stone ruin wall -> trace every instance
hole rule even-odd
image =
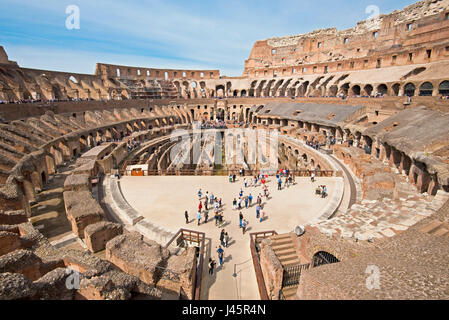
[[[300,74],[302,67],[307,67],[306,74],[311,74],[314,67],[318,67],[320,73],[325,64],[328,68],[329,72],[341,70],[347,71],[376,68],[378,58],[382,58],[382,66],[389,65],[401,65],[433,62],[434,61],[447,60],[448,56],[446,49],[449,29],[449,23],[446,15],[449,11],[449,2],[445,0],[425,0],[412,5],[400,11],[396,11],[387,15],[382,15],[377,18],[360,22],[353,28],[340,31],[334,28],[316,30],[306,34],[288,37],[274,38],[256,42],[249,58],[245,64],[244,75],[254,77],[257,69],[260,77],[264,76],[264,71],[267,70],[270,77],[275,69],[278,75],[293,75],[291,67],[295,67]],[[433,50],[431,58],[427,58],[426,53],[429,49]],[[409,61],[409,53],[414,53],[414,61]],[[392,54],[397,56],[393,64],[391,60]],[[350,67],[350,62],[354,62],[356,66]],[[375,39],[373,32],[378,32]],[[281,73],[286,69],[286,74]]]

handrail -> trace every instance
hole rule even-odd
[[[177,239],[181,236],[183,240],[187,240],[190,242],[196,242],[200,246],[199,261],[197,264],[196,276],[195,289],[194,300],[200,300],[201,290],[202,277],[202,273],[204,261],[205,237],[205,233],[191,230],[184,229],[180,229],[169,241],[165,246],[166,249]]]
[[[277,231],[268,231],[266,232],[259,232],[250,234],[250,249],[257,280],[259,292],[261,300],[270,300],[266,289],[265,282],[263,276],[262,269],[261,269],[259,256],[256,249],[256,241],[260,238],[267,238],[268,236],[277,235]],[[258,235],[264,235],[262,237]]]

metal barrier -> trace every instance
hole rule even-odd
[[[221,169],[218,170],[214,169],[187,169],[185,170],[139,170],[146,176],[156,176],[160,175],[173,176],[198,176],[202,175],[213,176],[226,176],[233,175],[240,176],[239,170],[235,170]],[[312,171],[310,170],[294,170],[289,172],[296,177],[311,177],[314,172],[316,177],[331,177],[335,174],[333,170]],[[268,171],[262,170],[245,170],[244,176],[247,177],[258,175],[262,173],[272,177],[276,175],[278,171],[272,170]],[[131,176],[133,171],[134,170],[130,170],[124,169],[120,171],[120,175],[125,176]]]
[[[283,274],[282,288],[294,286],[299,285],[299,282],[302,271],[310,268],[310,262],[309,264],[301,265],[300,264],[286,267],[284,267]]]

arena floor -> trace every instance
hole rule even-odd
[[[174,232],[182,228],[205,232],[206,236],[210,240],[206,242],[207,261],[210,255],[218,262],[216,251],[218,247],[221,228],[215,227],[212,210],[209,214],[209,223],[197,226],[196,215],[199,203],[197,193],[200,187],[205,194],[206,190],[223,199],[225,224],[223,228],[227,231],[230,237],[230,247],[225,250],[225,262],[222,268],[218,268],[212,277],[207,274],[207,262],[203,271],[202,299],[230,300],[235,299],[260,300],[249,247],[249,234],[253,232],[276,230],[279,234],[293,231],[296,225],[305,225],[313,219],[319,217],[332,195],[335,183],[335,178],[318,178],[315,183],[311,183],[310,178],[296,178],[296,185],[278,191],[274,178],[267,182],[271,196],[268,201],[264,198],[265,219],[261,224],[256,218],[255,204],[252,208],[242,210],[243,215],[249,222],[247,233],[244,237],[238,223],[238,217],[239,211],[233,211],[232,202],[234,198],[238,198],[240,187],[244,189],[245,195],[252,194],[256,203],[257,194],[262,193],[262,187],[255,187],[243,188],[243,179],[239,177],[237,183],[229,183],[227,177],[194,176],[190,177],[182,176],[168,176],[130,177],[126,176],[121,179],[121,186],[123,194],[128,203],[142,215],[158,225]],[[324,184],[328,187],[329,197],[324,200],[314,194],[317,186]],[[189,211],[190,223],[186,225],[184,215],[185,210]]]

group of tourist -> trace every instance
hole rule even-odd
[[[285,187],[290,187],[290,185],[294,185],[295,183],[295,178],[294,174],[291,173],[289,169],[282,169],[276,173],[276,177],[278,189],[279,191],[282,190],[282,185],[284,184]],[[284,182],[282,182],[282,178],[284,178]]]
[[[221,227],[224,222],[224,218],[222,210],[223,203],[222,205],[222,199],[215,197],[213,193],[209,194],[207,190],[204,196],[204,202],[202,202],[203,196],[202,190],[200,188],[198,191],[198,196],[199,202],[197,214],[197,222],[199,227],[201,224],[201,220],[203,217],[202,213],[204,212],[204,223],[207,224],[209,217],[209,207],[213,209],[215,213],[214,218],[216,226]],[[188,211],[185,211],[186,224],[190,223],[189,218]]]
[[[321,198],[326,198],[327,196],[327,186],[325,185],[321,185],[316,188],[316,195],[317,195],[321,196]]]
[[[128,154],[129,153],[130,153],[136,149],[138,149],[140,147],[141,143],[140,141],[136,141],[134,138],[127,141]]]

